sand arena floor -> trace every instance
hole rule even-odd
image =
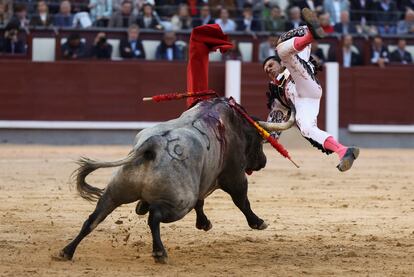
[[[342,174],[335,169],[336,157],[323,155],[314,149],[295,148],[289,150],[302,169],[297,169],[268,147],[268,167],[249,177],[249,195],[253,210],[270,225],[265,231],[250,230],[241,212],[234,205],[228,195],[221,191],[214,192],[206,201],[205,210],[214,227],[209,232],[195,229],[195,213],[191,212],[181,221],[162,225],[162,237],[169,254],[169,265],[155,264],[151,256],[151,235],[145,217],[139,217],[134,213],[135,205],[125,205],[116,210],[81,243],[72,262],[57,262],[51,258],[74,237],[89,214],[94,209],[94,205],[80,198],[68,184],[69,176],[76,166],[73,161],[82,155],[103,160],[115,160],[123,157],[130,149],[124,146],[38,146],[0,145],[0,276],[219,276],[298,276],[302,275],[323,276],[414,276],[414,150],[385,150],[363,149],[352,171]],[[90,183],[103,187],[113,171],[101,169],[89,178]]]

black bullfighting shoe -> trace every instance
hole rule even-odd
[[[315,12],[314,12],[308,8],[303,8],[302,11],[302,16],[308,27],[314,38],[315,39],[320,39],[325,38],[326,34],[320,25],[319,21]]]
[[[349,170],[351,168],[354,161],[354,160],[358,158],[360,150],[358,149],[360,148],[353,147],[349,147],[337,166],[338,170],[342,172]]]

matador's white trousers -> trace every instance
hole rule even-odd
[[[322,94],[322,88],[301,62],[297,54],[299,53],[293,46],[294,37],[281,43],[277,47],[277,52],[283,64],[289,71],[293,80],[286,85],[285,94],[291,100],[295,107],[296,111],[296,123],[302,135],[317,142],[322,146],[323,146],[326,139],[331,136],[331,135],[324,131],[320,130],[317,126],[317,118],[319,111],[320,101]],[[300,53],[303,60],[308,61],[310,54],[310,46],[308,46]]]

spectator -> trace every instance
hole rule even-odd
[[[120,45],[120,53],[122,58],[128,59],[132,58],[141,59],[145,59],[146,57],[145,51],[143,47],[142,41],[139,39],[139,35],[140,31],[139,26],[135,24],[132,24],[128,29],[128,35],[127,39],[125,39],[121,40]]]
[[[89,4],[90,14],[92,20],[95,26],[100,27],[107,27],[112,14],[112,0],[89,0]]]
[[[142,15],[139,16],[137,20],[137,24],[140,28],[147,29],[156,29],[160,30],[163,29],[163,28],[157,17],[154,14],[153,6],[149,3],[145,3],[142,8]]]
[[[400,20],[398,23],[397,28],[397,33],[400,34],[413,34],[414,32],[414,11],[410,10],[409,10],[405,12],[404,20]]]
[[[375,64],[382,68],[389,62],[389,53],[387,48],[383,43],[383,39],[379,36],[375,36],[371,47],[371,64]]]
[[[94,43],[91,50],[91,56],[92,58],[101,59],[109,59],[111,58],[112,50],[112,45],[107,42],[107,38],[105,33],[103,32],[99,32],[95,38]]]
[[[304,8],[308,8],[312,10],[312,11],[321,12],[323,11],[323,0],[292,0],[291,3],[292,3],[291,6],[296,6],[300,8],[301,11]]]
[[[270,12],[270,16],[265,19],[264,23],[264,27],[265,31],[276,32],[284,32],[285,28],[286,22],[282,15],[281,10],[279,6],[273,6]]]
[[[113,13],[108,24],[109,27],[116,28],[126,28],[135,23],[137,20],[136,16],[132,13],[132,2],[128,0],[124,0],[121,5],[121,9],[118,11]]]
[[[60,5],[60,12],[54,16],[54,25],[57,27],[72,27],[74,18],[72,14],[71,13],[71,3],[67,0],[63,0]]]
[[[237,9],[236,5],[235,0],[209,0],[208,3],[210,7],[213,17],[220,17],[221,13],[222,13],[222,9],[226,10],[228,14],[230,13],[232,18],[235,18],[237,15]]]
[[[27,10],[25,5],[23,4],[16,4],[14,10],[14,14],[11,18],[9,22],[9,24],[14,25],[12,26],[17,26],[20,28],[24,29],[29,27],[29,20],[27,16]]]
[[[12,6],[11,1],[1,0],[0,1],[0,26],[4,25],[8,22],[10,17],[12,13],[12,11],[9,12],[10,7]]]
[[[326,12],[319,15],[319,21],[321,26],[327,35],[334,32],[334,27],[331,25],[330,21],[330,17],[329,13]]]
[[[233,20],[229,18],[229,14],[228,10],[223,8],[220,13],[220,18],[216,19],[216,22],[221,28],[224,33],[232,32],[236,30],[236,24]]]
[[[174,32],[165,32],[164,35],[163,39],[158,47],[157,46],[156,53],[156,59],[161,60],[166,60],[170,61],[175,60],[183,60],[184,58],[184,52],[182,48],[177,45],[176,40],[176,36]]]
[[[177,13],[171,18],[171,22],[173,31],[186,30],[188,30],[192,28],[192,19],[189,13],[189,9],[187,4],[180,4],[178,7]]]
[[[66,42],[61,46],[61,48],[63,59],[70,60],[74,60],[81,59],[86,57],[86,47],[85,43],[81,41],[81,36],[77,33],[71,33],[68,38]]]
[[[238,42],[237,41],[233,39],[231,42],[233,46],[232,48],[227,51],[227,52],[222,55],[222,61],[233,60],[242,60],[242,56],[240,50],[238,46]]]
[[[200,10],[200,17],[193,20],[193,26],[195,27],[207,24],[211,24],[215,23],[215,21],[212,17],[210,11],[210,7],[207,5],[209,4],[204,4]]]
[[[49,10],[45,0],[39,0],[37,4],[37,13],[33,16],[32,17],[30,21],[30,26],[37,26],[46,27],[52,25],[53,21],[53,17],[49,14]]]
[[[275,49],[279,38],[275,33],[274,35],[273,33],[269,35],[266,41],[262,42],[259,46],[259,61],[262,62],[268,57],[270,56],[274,56],[275,54]]]
[[[342,41],[342,52],[341,50],[338,54],[338,50],[337,52],[334,46],[329,49],[328,58],[329,61],[336,61],[340,63],[343,67],[347,68],[360,65],[362,64],[362,59],[358,49],[353,44],[353,40],[352,35],[348,34],[343,36]]]
[[[315,60],[319,65],[323,65],[326,59],[323,51],[319,46],[319,44],[317,40],[316,40],[312,42],[311,47],[311,58]]]
[[[260,21],[253,17],[253,9],[251,4],[245,4],[243,7],[243,18],[238,21],[237,30],[240,31],[250,32],[253,31],[260,31],[261,29]]]
[[[375,8],[374,0],[350,0],[350,9],[351,15],[350,13],[351,21],[353,22],[358,26],[365,26],[373,21],[373,12],[372,12]]]
[[[324,11],[330,14],[330,20],[331,24],[335,24],[340,22],[340,13],[343,11],[348,11],[349,13],[349,4],[348,0],[324,0]]]
[[[396,34],[396,27],[395,25],[398,19],[398,12],[396,4],[393,0],[381,0],[376,3],[376,24],[378,29],[378,33],[381,35],[388,34]]]
[[[5,28],[4,37],[0,39],[0,52],[2,52],[12,54],[24,54],[26,51],[26,46],[24,42],[20,39],[18,35],[19,31],[19,25],[16,24],[16,22],[10,22]]]
[[[334,32],[341,34],[353,34],[357,33],[357,31],[355,26],[351,21],[350,23],[349,12],[347,11],[342,11],[340,17],[340,22],[334,25]]]
[[[412,58],[411,54],[407,51],[406,50],[406,40],[402,38],[401,37],[398,41],[398,45],[397,49],[390,53],[390,62],[394,62],[396,63],[407,64],[412,63]]]
[[[289,9],[289,20],[286,22],[285,27],[285,31],[288,31],[300,27],[298,26],[306,25],[301,19],[301,11],[299,7],[294,6]]]

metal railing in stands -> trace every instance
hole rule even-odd
[[[26,30],[26,32],[21,32],[21,37],[27,41],[28,47],[27,59],[31,59],[31,48],[33,38],[43,37],[50,38],[56,38],[57,42],[56,45],[56,57],[59,57],[60,42],[60,38],[66,38],[70,33],[77,32],[86,39],[87,44],[90,45],[98,32],[106,32],[109,39],[120,39],[126,36],[126,28],[96,28],[78,29],[74,28],[34,27]],[[269,32],[233,32],[229,34],[230,38],[234,39],[238,42],[245,42],[252,43],[252,61],[257,63],[260,43],[266,40]],[[371,45],[372,36],[354,35],[354,44],[359,48],[363,55],[364,64],[369,64],[370,45]],[[384,35],[383,37],[385,44],[396,45],[399,38],[406,38],[408,46],[414,45],[414,36],[410,35]],[[143,29],[142,28],[140,36],[142,40],[161,40],[163,35],[163,31]],[[319,42],[323,44],[335,47],[340,50],[341,36],[337,34],[333,34]],[[190,35],[190,31],[176,31],[177,39],[188,42]],[[4,28],[0,27],[0,36],[3,36]],[[1,55],[0,58],[3,59],[8,56]]]

